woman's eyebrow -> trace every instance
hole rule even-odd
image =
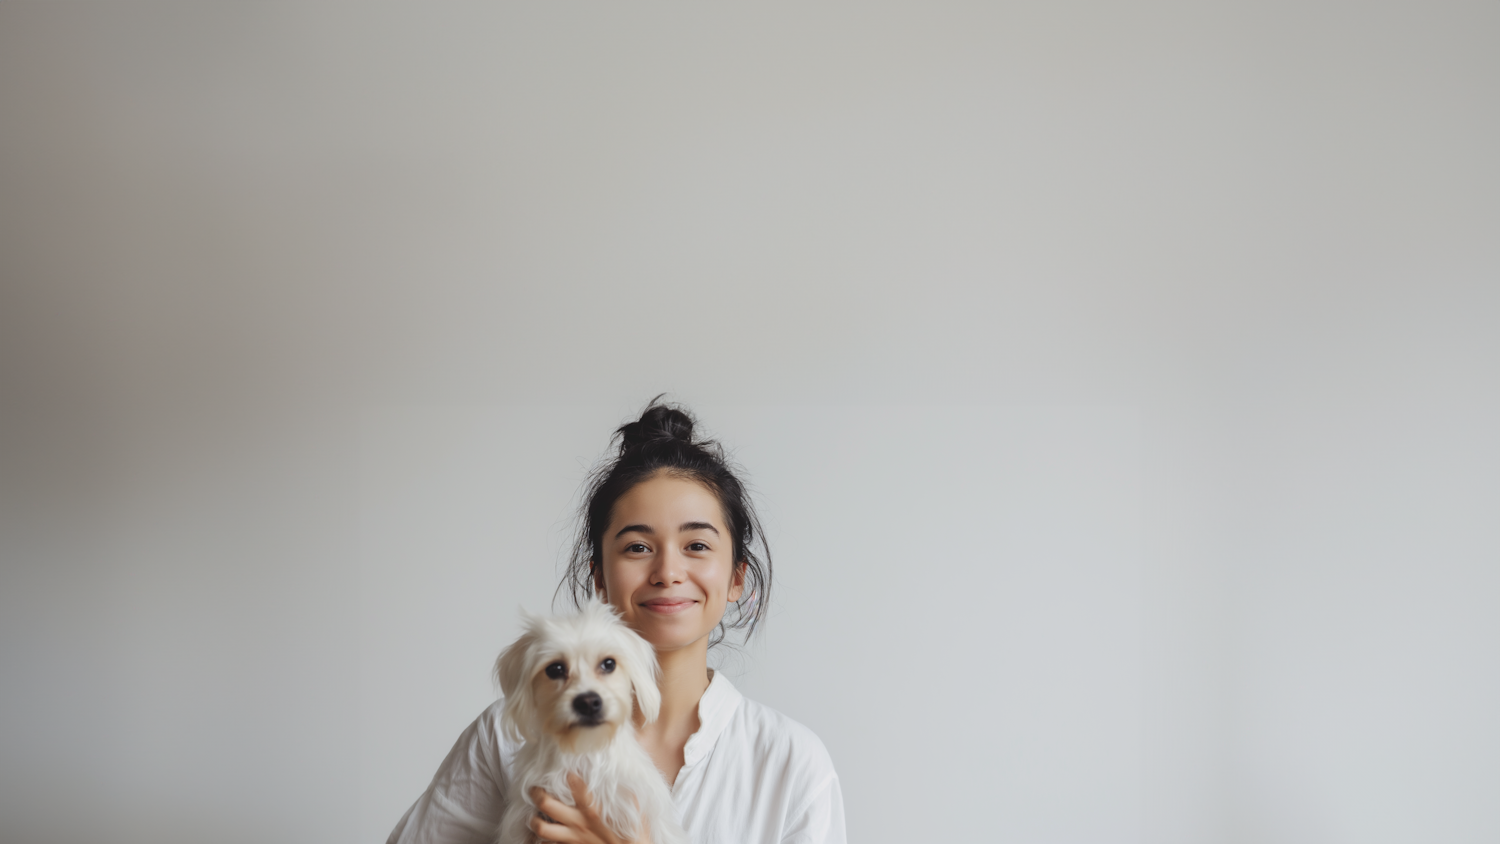
[[[700,530],[705,529],[713,531],[718,536],[719,532],[715,526],[706,522],[685,522],[679,528],[679,532],[686,532],[694,530]]]
[[[614,535],[616,539],[630,532],[636,532],[654,536],[654,532],[650,526],[642,524],[635,524],[633,525],[627,525],[623,527]]]

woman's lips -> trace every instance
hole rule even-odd
[[[694,600],[686,598],[656,598],[641,603],[642,607],[654,612],[664,614],[674,614],[685,610],[695,604]]]

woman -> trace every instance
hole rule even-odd
[[[662,707],[652,725],[637,724],[640,740],[667,782],[689,838],[699,844],[843,844],[845,837],[840,784],[824,746],[811,731],[779,713],[743,698],[727,679],[707,667],[707,651],[732,627],[752,632],[764,615],[771,574],[769,555],[750,499],[716,442],[693,438],[693,419],[684,410],[653,402],[638,419],[619,428],[619,455],[595,475],[584,505],[582,531],[564,583],[576,604],[595,592],[654,647],[661,667]],[[499,730],[500,705],[497,701],[462,734],[425,793],[396,826],[387,844],[427,844],[492,841],[503,810],[508,767],[516,749]],[[539,839],[570,844],[621,844],[589,809],[589,795],[575,783],[575,809],[544,793],[534,794],[541,812],[531,823]]]

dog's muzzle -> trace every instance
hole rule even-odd
[[[585,692],[576,696],[572,702],[572,708],[579,717],[578,723],[582,726],[594,726],[603,722],[604,701],[597,692]]]

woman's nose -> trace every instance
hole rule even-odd
[[[668,547],[658,554],[652,576],[653,583],[657,585],[666,586],[681,582],[683,578],[683,560],[680,554],[675,549]]]

